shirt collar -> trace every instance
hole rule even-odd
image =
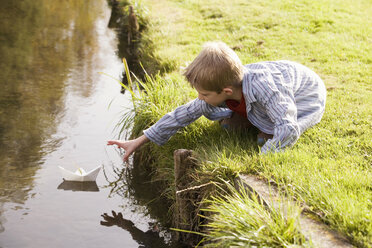
[[[243,76],[242,87],[242,91],[245,99],[246,105],[257,101],[253,94],[252,90],[251,79],[252,78],[251,71],[247,68],[245,68],[244,77]]]

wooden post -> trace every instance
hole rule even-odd
[[[174,222],[175,228],[190,231],[195,231],[197,224],[197,208],[196,203],[198,196],[198,192],[194,190],[188,191],[189,190],[183,191],[190,186],[193,180],[191,176],[196,166],[196,159],[192,157],[192,150],[180,149],[174,152],[174,172],[175,178],[176,198],[176,202],[174,214]],[[197,235],[191,233],[183,232],[176,232],[176,239],[180,242],[189,245],[195,245],[196,238],[198,239]]]

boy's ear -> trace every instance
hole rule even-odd
[[[233,94],[233,90],[232,87],[226,87],[221,90],[226,94],[229,95]]]

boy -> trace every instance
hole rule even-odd
[[[324,84],[317,74],[306,67],[297,63],[288,61],[263,62],[250,64],[243,66],[236,53],[225,44],[221,42],[209,42],[195,59],[186,69],[184,75],[189,82],[198,92],[198,98],[177,108],[172,112],[167,114],[151,127],[143,132],[145,134],[136,139],[127,141],[113,140],[108,141],[108,145],[116,145],[125,150],[124,161],[128,159],[129,155],[146,142],[151,141],[161,145],[167,142],[169,138],[181,128],[191,123],[203,115],[212,120],[222,120],[231,117],[233,112],[244,118],[260,130],[258,137],[258,142],[265,140],[260,152],[265,153],[271,151],[276,152],[293,145],[304,131],[319,122],[324,112],[326,97],[326,90]]]

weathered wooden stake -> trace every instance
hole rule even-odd
[[[197,207],[195,204],[197,200],[198,196],[198,190],[186,190],[191,184],[193,180],[192,175],[194,170],[196,166],[196,159],[192,155],[192,150],[180,149],[174,152],[174,172],[175,176],[176,198],[176,202],[174,214],[174,224],[176,228],[188,231],[194,231],[197,225],[198,224],[196,220],[197,214]],[[188,245],[194,245],[198,235],[186,232],[176,232],[176,239],[181,242]]]

